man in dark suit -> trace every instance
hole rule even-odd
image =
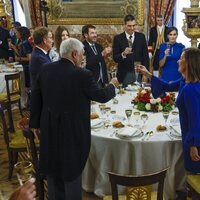
[[[162,15],[158,15],[156,18],[156,26],[155,26],[150,29],[149,36],[148,46],[151,46],[153,51],[152,60],[153,70],[157,71],[159,68],[159,50],[160,44],[168,41],[167,33],[167,29],[168,27],[164,25],[164,19]]]
[[[0,56],[1,60],[3,58],[7,60],[8,60],[9,57],[8,38],[10,38],[9,31],[1,26],[1,20],[0,22]]]
[[[104,87],[106,83],[108,83],[107,69],[106,64],[104,58],[108,56],[111,53],[112,49],[111,47],[107,47],[103,50],[102,46],[96,42],[97,40],[97,36],[96,27],[92,25],[84,25],[82,29],[82,34],[85,39],[83,42],[85,51],[86,59],[86,68],[92,71],[96,81],[100,87]]]
[[[118,63],[118,67],[117,76],[118,80],[123,84],[123,87],[125,87],[129,84],[133,83],[137,79],[135,77],[134,62],[139,61],[143,65],[149,68],[149,58],[148,54],[147,43],[144,34],[135,31],[136,27],[136,22],[134,16],[130,15],[126,15],[124,19],[124,32],[120,34],[115,36],[113,42],[113,58],[116,63]]]
[[[200,44],[199,42],[198,48],[200,49]]]
[[[48,185],[48,189],[50,200],[81,200],[81,174],[89,154],[91,140],[90,129],[90,101],[98,101],[102,103],[107,102],[115,96],[115,87],[118,83],[117,79],[115,78],[111,80],[110,84],[104,88],[99,88],[91,72],[85,68],[81,68],[81,64],[84,57],[84,49],[83,45],[79,40],[72,38],[68,38],[61,43],[60,50],[61,59],[59,61],[48,64],[45,65],[40,72],[35,85],[33,88],[31,98],[31,106],[30,127],[35,128],[40,128],[41,135],[40,144],[40,169],[47,177]]]
[[[36,46],[32,53],[31,58],[29,65],[30,75],[31,81],[31,85],[33,85],[36,79],[38,73],[42,66],[43,65],[47,63],[50,63],[51,61],[48,54],[49,50],[52,48],[53,40],[52,31],[45,27],[41,27],[34,30],[33,36],[34,42]]]

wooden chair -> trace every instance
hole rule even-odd
[[[13,131],[12,133],[9,132],[9,128],[8,128],[4,113],[4,111],[10,108],[10,106],[8,102],[0,106],[0,116],[2,123],[3,127],[3,131],[4,141],[5,141],[8,153],[9,165],[9,171],[8,178],[10,179],[12,176],[14,165],[17,162],[18,158],[18,154],[21,152],[26,152],[26,141],[21,130],[17,131]]]
[[[191,174],[187,175],[186,179],[186,183],[189,190],[189,194],[190,192],[191,194],[192,199],[200,199],[200,175],[198,174]]]
[[[112,198],[106,197],[104,197],[104,200],[112,199],[113,200],[117,200],[121,199],[126,200],[134,200],[138,199],[143,200],[147,200],[152,199],[151,196],[151,191],[149,191],[148,187],[153,184],[158,183],[157,200],[163,200],[163,191],[164,181],[168,168],[166,168],[162,170],[161,171],[150,174],[138,176],[130,175],[122,175],[111,172],[108,172],[109,175],[109,179],[111,183]],[[128,187],[127,194],[128,195],[121,195],[119,199],[117,185],[125,186]]]
[[[23,130],[23,134],[26,139],[27,145],[27,149],[30,156],[30,160],[33,164],[35,173],[36,181],[37,195],[38,193],[39,200],[43,200],[44,198],[44,177],[39,171],[39,152],[38,154],[39,140],[38,135],[32,131],[26,126],[24,126]]]

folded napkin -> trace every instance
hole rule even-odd
[[[103,121],[102,120],[97,118],[98,119],[95,119],[91,120],[91,127],[101,126],[99,125],[101,125]]]
[[[180,126],[171,126],[171,127],[174,131],[174,135],[181,136],[181,131]]]
[[[122,131],[118,131],[118,135],[121,136],[129,136],[127,137],[133,136],[137,133],[138,129],[133,127],[125,127]]]

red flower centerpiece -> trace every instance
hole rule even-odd
[[[132,102],[138,110],[143,111],[159,112],[160,111],[169,111],[173,109],[174,108],[175,100],[175,93],[169,93],[165,96],[155,99],[152,96],[150,90],[146,89],[141,89],[137,94],[137,95],[132,101]]]

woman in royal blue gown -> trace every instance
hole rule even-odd
[[[182,52],[185,47],[182,43],[178,43],[176,42],[178,34],[178,31],[176,27],[169,27],[167,31],[167,36],[169,40],[167,43],[163,43],[160,45],[159,54],[159,64],[161,72],[161,78],[167,82],[174,81],[181,77],[181,73],[178,70],[178,64],[177,62],[180,58]]]
[[[151,82],[152,92],[153,96],[156,98],[162,94],[167,91],[175,91],[179,90],[178,96],[176,102],[176,104],[179,110],[180,124],[181,125],[183,150],[185,169],[190,172],[195,173],[200,173],[200,50],[196,48],[189,48],[184,50],[179,61],[178,60],[179,66],[179,70],[182,75],[180,79],[172,83],[168,83],[154,76],[143,66],[137,66],[137,71],[142,74],[146,76],[151,78]]]

